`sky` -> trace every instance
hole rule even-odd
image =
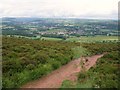
[[[120,0],[0,0],[0,17],[40,17],[49,18],[53,17],[58,18],[62,17],[65,18],[82,18],[105,19],[117,19],[118,15],[118,1]]]

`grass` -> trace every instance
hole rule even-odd
[[[74,83],[72,81],[68,80],[64,80],[60,88],[73,88],[74,87]]]
[[[40,38],[43,40],[44,39],[45,40],[49,40],[58,41],[63,40],[59,38],[55,38],[45,37]]]
[[[76,84],[76,88],[92,88],[92,82],[90,80],[86,80],[86,81],[83,82],[85,83],[78,83]]]
[[[92,83],[94,83],[90,80],[84,80],[83,82],[75,81],[74,82],[69,80],[64,80],[62,83],[61,87],[60,88],[60,89],[65,88],[92,88]]]
[[[74,53],[74,58],[80,58],[82,56],[86,56],[90,55],[90,53],[87,49],[82,47],[83,46],[78,46],[72,49]]]
[[[118,39],[119,41],[118,36],[103,36],[97,35],[99,36],[87,36],[75,37],[75,36],[67,38],[66,41],[75,42],[84,42],[82,43],[86,42],[84,43],[88,42],[86,43],[96,42],[100,42],[109,41],[107,42],[112,41],[110,42],[114,41],[118,41]],[[53,38],[45,37],[40,38],[46,40],[50,40],[59,41],[63,39],[57,38]]]
[[[84,42],[82,43],[86,42],[84,43],[98,42],[109,41],[107,42],[112,41],[110,42],[114,41],[118,41],[119,39],[118,38],[120,37],[116,36],[106,36],[102,35],[99,35],[95,36],[80,36],[82,37],[71,36],[64,41],[75,42]],[[44,37],[29,37],[21,36],[23,37],[31,39],[39,39],[46,40],[57,41],[64,40],[62,38],[58,38]],[[15,37],[19,37],[20,36],[14,35]]]
[[[89,37],[85,36],[80,36],[82,37],[72,37],[67,39],[66,41],[70,41],[83,42],[98,42],[107,41],[111,41],[118,40],[118,37],[116,36],[87,36]]]

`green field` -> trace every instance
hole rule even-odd
[[[67,38],[66,42],[67,41],[71,41],[82,42],[97,42],[110,41],[118,41],[118,37],[116,36],[83,36],[79,37],[75,37]]]
[[[117,39],[120,37],[116,36],[106,36],[99,35],[95,36],[80,36],[82,37],[71,36],[67,37],[66,40],[63,41],[74,42],[84,42],[82,43],[86,42],[84,43],[98,42],[116,42],[120,39]],[[38,36],[36,37],[32,37],[20,36],[14,35],[14,37],[22,37],[31,39],[35,39],[46,40],[55,41],[59,41],[64,40],[62,38],[58,38],[46,37],[42,37]]]
[[[45,37],[40,38],[43,40],[48,40],[59,41],[63,39],[57,38],[53,38]]]
[[[82,36],[80,37],[72,36],[63,41],[76,42],[86,42],[84,43],[88,42],[86,43],[97,42],[115,42],[119,40],[118,37],[119,36]],[[59,38],[55,38],[45,37],[40,38],[44,40],[48,40],[59,41],[64,39]]]

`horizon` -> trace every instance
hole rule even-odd
[[[74,19],[87,20],[114,20],[118,21],[118,19],[114,18],[110,19],[112,18],[106,18],[108,19],[102,18],[104,19],[96,18],[85,18],[73,17],[0,17],[1,19],[6,18],[16,18],[14,19],[21,18],[26,18],[33,19],[31,18],[36,19],[34,18],[39,19]]]
[[[1,0],[0,7],[0,17],[29,17],[33,18],[33,17],[50,18],[79,18],[96,19],[118,19],[118,2],[119,0],[101,0],[94,0],[90,1],[86,0],[59,0],[61,1],[53,0],[43,0],[45,1],[39,0],[26,0],[22,1],[10,0]]]

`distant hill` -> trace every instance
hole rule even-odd
[[[106,20],[84,19],[72,19],[68,18],[64,19],[56,18],[3,18],[2,21],[2,29],[3,35],[16,35],[29,36],[46,35],[51,34],[55,34],[60,35],[58,34],[69,35],[87,35],[118,35],[118,28],[117,24],[118,24],[117,20]]]

